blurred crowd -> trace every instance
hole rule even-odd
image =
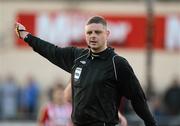
[[[42,98],[42,97],[39,96],[44,93],[39,84],[32,76],[27,77],[27,83],[22,85],[21,87],[13,76],[9,75],[4,80],[0,79],[0,120],[37,120],[39,110]],[[161,126],[161,125],[171,123],[170,125],[175,124],[176,124],[180,125],[180,82],[178,77],[174,77],[171,83],[167,89],[162,93],[154,92],[149,98],[148,96],[148,101],[150,108],[159,124]],[[127,119],[129,123],[133,122],[134,125],[133,119],[136,121],[135,117],[133,116],[134,110],[133,112],[131,105],[130,107],[129,101],[124,98],[123,98],[121,102],[122,102],[121,110],[127,118]],[[46,93],[47,97],[50,96],[52,90],[50,89]],[[59,82],[54,82],[57,84]],[[55,85],[55,84],[52,84],[52,86]]]
[[[12,75],[8,75],[5,80],[0,80],[0,119],[3,120],[12,120],[25,119],[32,120],[36,119],[39,99],[40,92],[39,88],[39,84],[36,82],[34,78],[29,76],[27,79],[27,83],[22,86],[24,87],[20,87],[20,86]]]

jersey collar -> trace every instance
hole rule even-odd
[[[98,53],[94,53],[91,51],[89,51],[88,58],[95,58],[104,59],[104,60],[108,58],[109,54],[114,51],[114,49],[110,47],[107,48],[103,51]]]

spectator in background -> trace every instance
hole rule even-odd
[[[32,76],[29,76],[27,80],[27,84],[25,86],[22,90],[21,99],[21,105],[23,113],[24,114],[26,118],[31,120],[36,119],[37,111],[39,96],[39,89],[38,84]]]
[[[164,116],[165,114],[163,108],[162,101],[161,103],[161,98],[157,96],[154,96],[151,100],[151,104],[152,110],[154,114],[155,117],[157,118],[161,116]]]
[[[178,78],[176,77],[175,77],[172,82],[170,87],[165,91],[164,101],[168,114],[172,115],[176,115],[180,113],[180,83]]]
[[[49,103],[48,103],[44,106],[42,108],[39,113],[39,118],[38,120],[39,126],[70,126],[72,125],[71,120],[71,110],[72,112],[71,104],[65,102],[64,97],[63,90],[64,92],[64,87],[60,84],[56,84],[50,91],[50,98],[51,98]]]
[[[14,76],[8,75],[4,83],[3,82],[0,89],[1,89],[0,93],[1,91],[1,113],[2,119],[7,120],[16,119],[18,107],[18,98],[19,88],[16,83],[14,78],[12,77]]]

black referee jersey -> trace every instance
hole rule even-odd
[[[72,74],[72,104],[73,108],[72,115],[72,120],[75,125],[79,126],[91,126],[91,124],[102,124],[102,126],[111,126],[116,124],[119,122],[118,115],[118,110],[120,103],[121,96],[125,96],[126,98],[131,100],[131,103],[136,113],[143,119],[146,126],[156,126],[156,123],[147,105],[145,96],[137,78],[136,77],[131,67],[125,58],[117,55],[112,48],[108,48],[102,52],[94,54],[88,49],[84,49],[80,48],[72,47],[61,48],[40,39],[29,34],[25,39],[25,40],[34,50],[54,64],[58,66],[68,72]]]

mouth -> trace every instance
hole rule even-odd
[[[98,42],[96,41],[90,41],[90,44],[96,44]]]

